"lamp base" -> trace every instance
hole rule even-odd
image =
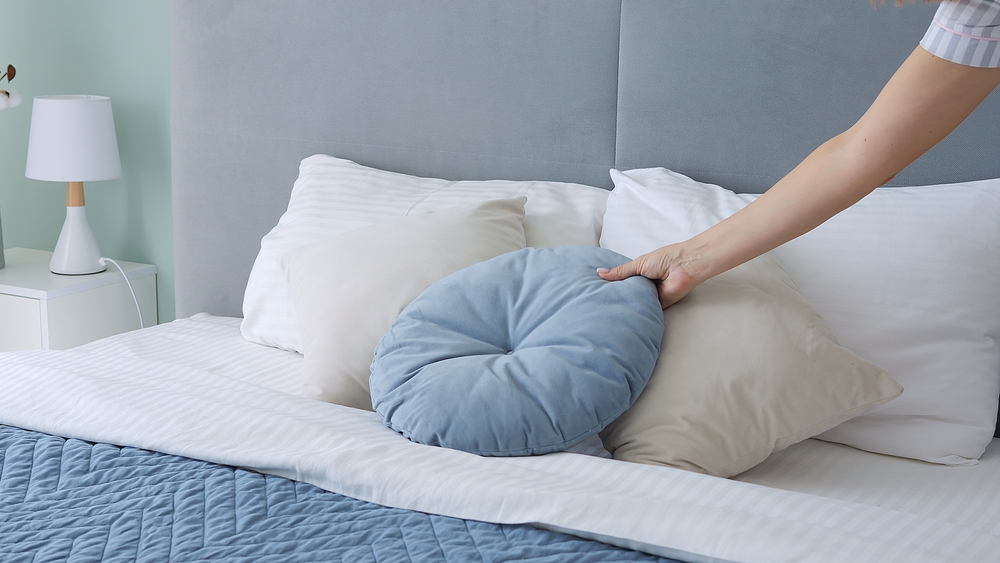
[[[102,253],[87,221],[84,205],[77,206],[67,206],[67,215],[50,263],[50,271],[55,274],[66,275],[82,275],[102,272],[106,270],[106,265],[101,264]]]

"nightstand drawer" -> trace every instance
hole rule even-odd
[[[7,266],[0,270],[0,352],[35,349],[67,349],[99,339],[140,328],[135,302],[120,272],[109,263],[109,271],[94,274],[71,276],[52,274],[48,269],[51,252],[15,248],[5,250]],[[120,261],[135,292],[146,327],[157,323],[156,299],[156,268],[151,265]]]
[[[66,349],[109,336],[140,328],[138,317],[132,297],[126,284],[122,282],[49,300],[44,304],[47,311],[48,349]],[[155,274],[130,280],[141,308],[145,326],[156,325]]]
[[[40,301],[36,299],[0,294],[0,352],[20,350],[42,349],[42,338]]]

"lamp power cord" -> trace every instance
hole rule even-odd
[[[128,277],[121,266],[114,260],[106,257],[102,257],[98,260],[100,264],[105,266],[109,262],[113,264],[121,273],[127,285],[135,303],[140,325],[140,329],[144,328],[144,324],[140,307],[136,295]]]

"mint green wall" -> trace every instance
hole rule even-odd
[[[159,321],[174,320],[170,170],[169,100],[169,0],[0,0],[0,68],[13,63],[18,73],[10,86],[25,98],[21,106],[0,111],[0,218],[5,246],[53,250],[65,216],[65,185],[25,179],[24,172],[32,96],[55,94],[87,94],[111,96],[123,171],[121,179],[85,184],[87,217],[105,256],[155,264],[158,268]]]

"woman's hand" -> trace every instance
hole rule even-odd
[[[659,301],[663,310],[677,302],[703,280],[697,277],[692,266],[692,259],[684,257],[684,242],[663,247],[638,257],[632,261],[610,270],[602,268],[597,270],[601,278],[610,281],[616,281],[639,275],[649,278],[656,283]]]

